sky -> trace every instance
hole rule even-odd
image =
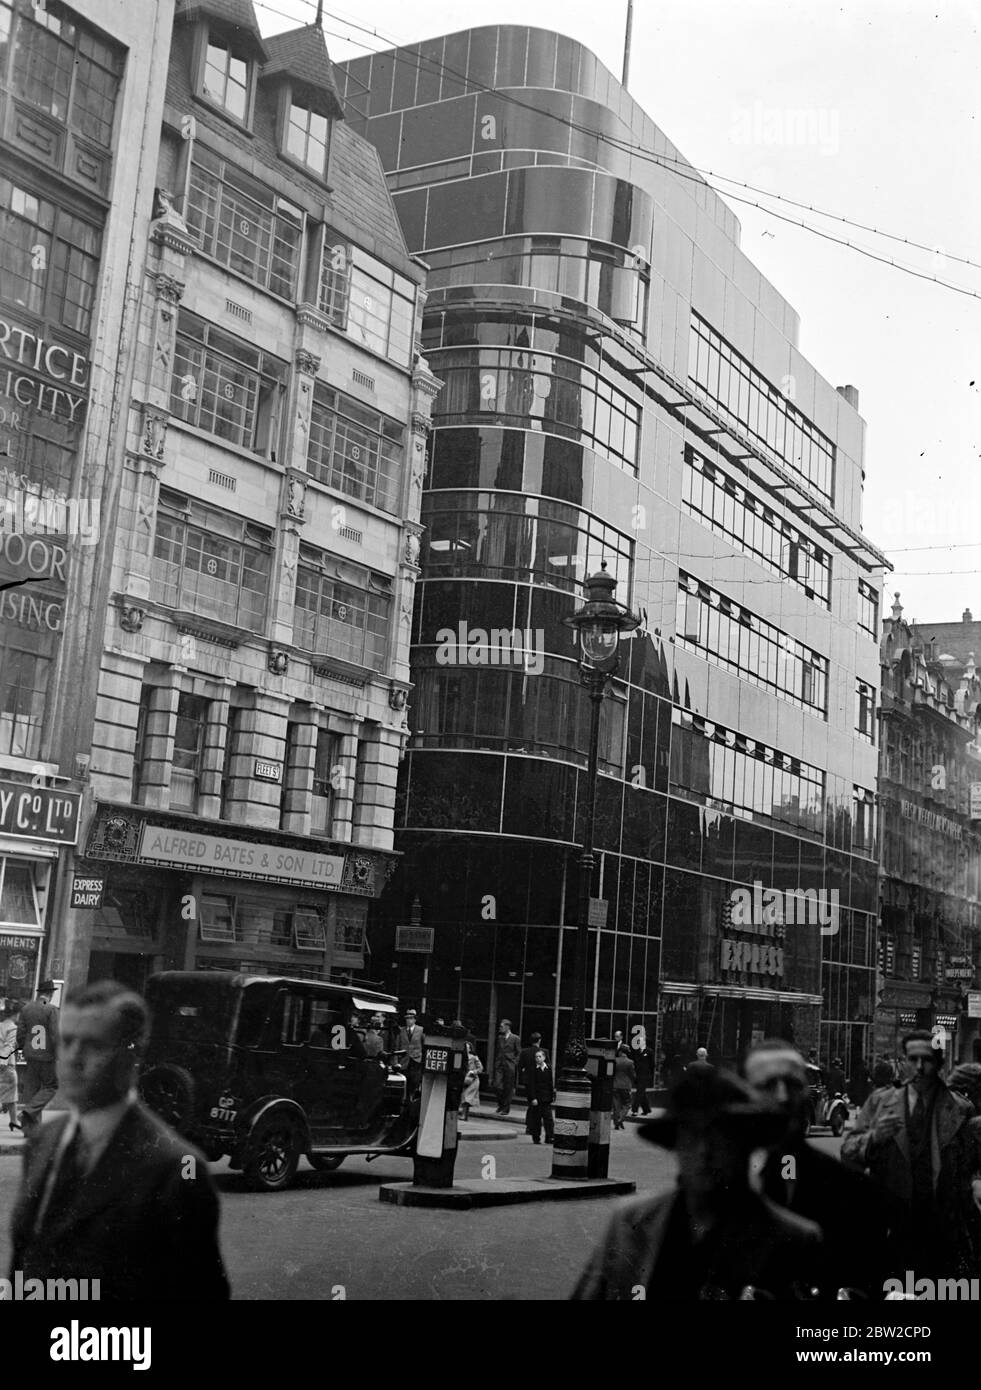
[[[742,226],[741,248],[800,314],[800,349],[831,385],[855,385],[867,427],[863,529],[895,567],[886,577],[886,613],[898,589],[907,619],[929,622],[958,620],[966,607],[981,619],[981,170],[981,0],[698,0],[636,0],[629,87],[634,98],[721,195],[763,203],[767,211],[727,197]],[[366,0],[360,8],[324,0],[324,23],[330,55],[337,62],[377,49],[484,24],[517,23],[557,30],[583,42],[619,77],[622,69],[626,0],[419,0]],[[260,25],[266,35],[312,20],[316,6],[306,0],[275,0],[274,7],[255,3]],[[918,272],[923,280],[827,239],[829,235]],[[805,205],[803,209],[762,197],[741,182]],[[893,240],[846,224],[842,218],[890,233]],[[819,228],[822,237],[772,215]]]

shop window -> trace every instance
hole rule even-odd
[[[282,401],[287,377],[286,364],[182,310],[179,318],[170,404],[175,417],[210,434],[276,462]]]
[[[303,164],[321,178],[326,175],[329,136],[329,117],[309,106],[291,99],[289,104],[284,153]]]
[[[157,520],[152,572],[158,599],[169,607],[189,609],[204,616],[255,632],[261,632],[265,624],[273,543],[271,530],[205,506],[162,488]]]
[[[240,123],[245,124],[249,122],[255,67],[244,50],[237,48],[234,42],[220,34],[209,31],[203,54],[203,70],[200,81],[200,95]]]
[[[299,907],[293,914],[293,944],[297,950],[323,952],[326,948],[326,939],[324,923],[316,908]]]
[[[197,807],[207,724],[210,703],[207,699],[182,693],[178,703],[171,783],[170,808],[195,811]]]
[[[202,251],[233,271],[282,298],[293,301],[303,226],[302,210],[207,149],[199,145],[192,159],[186,206],[186,222]]]
[[[339,738],[321,728],[318,733],[311,804],[311,815],[310,834],[328,838],[332,835],[336,784],[338,780],[338,766]]]
[[[307,462],[310,474],[324,485],[393,514],[398,512],[402,466],[404,429],[396,422],[319,382],[315,384]]]
[[[234,899],[226,896],[203,894],[199,904],[199,939],[204,942],[236,942],[235,910]]]
[[[29,862],[8,858],[0,858],[0,925],[36,929],[42,926],[35,888],[33,867]]]

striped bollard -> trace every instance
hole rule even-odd
[[[610,1151],[613,1097],[613,1062],[604,1055],[598,1059],[598,1075],[593,1079],[588,1152],[588,1177],[608,1179]]]
[[[591,1094],[591,1084],[586,1073],[562,1071],[558,1078],[554,1111],[555,1119],[551,1177],[557,1179],[585,1180],[589,1176],[588,1168]]]

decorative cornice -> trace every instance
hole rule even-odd
[[[314,328],[326,334],[331,328],[330,319],[311,304],[303,304],[296,307],[296,321],[302,326]]]

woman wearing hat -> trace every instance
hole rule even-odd
[[[18,1098],[16,1065],[17,1040],[16,1007],[8,999],[0,1012],[0,1106],[7,1111],[10,1131],[14,1131],[22,1128],[16,1122],[16,1107]]]
[[[667,1301],[807,1297],[820,1278],[820,1230],[816,1225],[783,1211],[752,1190],[749,1180],[749,1159],[753,1150],[778,1144],[786,1126],[782,1114],[758,1098],[738,1077],[698,1063],[692,1064],[672,1092],[663,1115],[639,1127],[641,1137],[678,1153],[679,1171],[678,1189],[660,1197],[632,1200],[619,1210],[571,1296],[576,1300],[600,1301],[648,1299]]]

